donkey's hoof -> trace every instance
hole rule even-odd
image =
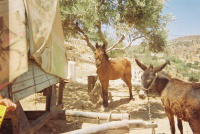
[[[105,108],[108,107],[108,103],[103,103],[103,107]]]
[[[135,101],[135,98],[131,97],[129,98],[130,102],[131,100]]]

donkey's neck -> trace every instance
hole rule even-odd
[[[103,72],[105,74],[107,71],[110,65],[110,61],[104,56],[100,66],[97,68],[97,73],[100,72],[98,73]]]
[[[160,74],[158,74],[158,76],[155,82],[155,90],[160,94],[161,94],[163,90],[164,90],[166,86],[169,82],[170,79],[169,78],[164,76]]]

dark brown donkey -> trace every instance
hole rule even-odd
[[[103,46],[99,46],[97,42],[96,45],[96,49],[95,54],[96,60],[97,74],[101,83],[102,88],[103,106],[106,107],[108,106],[108,92],[109,80],[115,80],[121,78],[126,83],[129,88],[130,97],[130,101],[133,97],[132,92],[131,73],[131,62],[124,58],[120,58],[115,60],[110,60],[109,61],[108,56],[106,53],[106,46],[104,43]]]
[[[153,89],[160,93],[162,102],[164,106],[166,114],[168,117],[170,123],[171,129],[171,134],[175,134],[174,114],[178,119],[178,127],[181,133],[182,134],[183,134],[183,131],[182,120],[189,122],[189,124],[194,134],[200,134],[200,83],[189,83],[173,78],[166,77],[160,72],[167,64],[167,62],[164,64],[155,68],[151,65],[148,68],[143,64],[136,59],[137,60],[135,60],[138,65],[144,72],[142,76],[142,82],[143,88],[150,90]]]

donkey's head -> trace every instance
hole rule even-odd
[[[101,46],[98,45],[98,43],[96,43],[95,57],[96,61],[96,66],[99,67],[102,63],[104,58],[108,59],[108,57],[106,53],[106,45],[104,44]]]
[[[157,77],[157,73],[161,71],[167,64],[171,64],[170,63],[169,61],[165,61],[167,62],[159,66],[154,68],[153,65],[151,65],[148,67],[141,63],[139,60],[135,59],[136,62],[139,67],[144,71],[141,77],[142,84],[143,88],[147,89],[151,89],[152,85],[154,85],[154,83]]]

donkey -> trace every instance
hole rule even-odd
[[[103,106],[106,107],[108,106],[108,92],[109,80],[115,80],[121,78],[126,84],[129,88],[130,100],[133,99],[132,91],[132,87],[131,78],[132,77],[131,72],[131,62],[124,58],[119,58],[115,60],[109,60],[108,56],[106,53],[106,46],[104,43],[103,46],[99,46],[97,42],[96,45],[96,46],[95,55],[96,63],[97,71],[96,71],[100,81],[102,88],[102,94],[103,102]]]
[[[144,71],[142,77],[141,76],[142,84],[143,88],[150,90],[154,89],[155,90],[160,94],[162,102],[164,106],[166,114],[168,117],[171,129],[171,134],[175,134],[175,130],[174,115],[177,116],[178,123],[178,127],[181,133],[182,134],[183,134],[183,131],[182,120],[185,121],[189,122],[189,124],[194,134],[200,134],[200,83],[188,83],[178,79],[167,77],[160,72],[167,64],[171,64],[168,62],[164,63],[164,64],[154,68],[151,64],[149,67],[147,67],[136,59],[137,60],[135,60],[138,66]]]

